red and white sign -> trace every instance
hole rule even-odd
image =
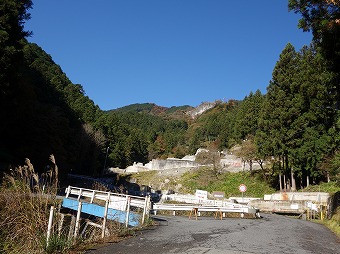
[[[246,192],[247,188],[246,185],[242,184],[239,186],[239,191],[242,192]]]
[[[203,190],[196,190],[195,197],[196,195],[196,199],[203,200],[207,200],[207,198],[208,192]]]

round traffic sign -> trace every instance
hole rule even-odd
[[[246,185],[242,184],[239,186],[239,191],[241,192],[245,192],[247,189]]]

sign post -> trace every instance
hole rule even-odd
[[[242,204],[243,202],[243,195],[244,193],[247,189],[246,185],[242,184],[239,186],[239,190],[242,194]]]

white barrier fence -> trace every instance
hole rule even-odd
[[[170,195],[167,195],[161,199],[164,199],[162,200],[184,202],[188,204],[169,204],[161,203],[153,204],[153,210],[155,214],[160,210],[173,211],[174,216],[177,211],[189,211],[197,213],[199,217],[200,213],[201,212],[230,213],[240,213],[242,218],[245,213],[249,214],[253,214],[257,217],[260,217],[259,209],[246,205],[240,204],[225,200],[208,200],[210,199],[201,200],[197,199],[194,195],[179,195],[174,194]]]
[[[68,186],[65,191],[66,195],[66,199],[67,198],[71,195],[75,195],[77,197],[78,201],[82,198],[90,198],[90,203],[92,203],[96,199],[104,201],[109,201],[109,208],[117,209],[118,210],[125,211],[126,209],[128,200],[130,199],[130,206],[135,207],[141,208],[145,208],[145,204],[148,197],[142,197],[116,193],[101,191],[70,186]]]

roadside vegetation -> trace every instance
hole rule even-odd
[[[320,222],[322,223],[326,226],[332,231],[340,238],[340,207],[338,207],[335,212],[331,219],[327,219]]]
[[[331,194],[335,194],[335,193],[340,191],[340,182],[336,182],[333,181],[329,182],[322,182],[317,185],[310,185],[302,190],[300,191],[311,192],[326,192]]]
[[[0,184],[0,253],[5,254],[13,254],[30,253],[34,254],[45,253],[49,254],[58,253],[80,253],[91,246],[107,242],[115,242],[133,236],[138,229],[132,229],[126,228],[123,224],[112,221],[107,221],[107,227],[110,234],[103,239],[101,237],[102,230],[97,227],[89,227],[85,235],[74,238],[72,232],[70,235],[70,222],[65,219],[64,227],[60,227],[59,220],[62,214],[57,211],[61,204],[61,200],[57,199],[57,195],[59,186],[58,177],[58,168],[55,162],[55,158],[51,154],[49,166],[45,172],[41,174],[37,173],[29,159],[25,159],[25,165],[16,167],[3,174]],[[54,213],[51,234],[47,238],[50,211],[52,206],[54,207]],[[148,220],[146,225],[151,225],[152,221]],[[64,214],[65,218],[70,215]]]
[[[275,192],[275,189],[270,186],[267,182],[264,182],[261,176],[256,174],[250,174],[250,172],[228,173],[221,173],[216,175],[212,169],[206,168],[202,168],[192,172],[188,172],[184,174],[181,180],[182,186],[183,184],[183,189],[190,193],[194,194],[197,188],[198,189],[206,190],[211,193],[214,191],[221,191],[225,193],[225,197],[238,197],[242,195],[239,189],[240,184],[244,184],[247,186],[247,190],[244,194],[244,196],[255,197],[259,197],[263,198],[263,195],[266,194]]]
[[[47,229],[49,212],[51,206],[57,206],[59,202],[56,199],[56,194],[58,182],[56,177],[58,174],[57,167],[53,167],[43,175],[38,175],[35,171],[30,161],[26,158],[26,165],[17,167],[10,170],[10,173],[4,175],[0,187],[0,253],[41,253],[46,252],[51,253],[54,251],[64,251],[69,245],[66,240],[53,236],[49,248],[46,244],[46,233]]]

